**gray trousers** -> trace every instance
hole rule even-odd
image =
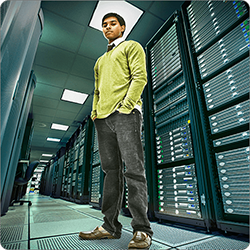
[[[153,233],[150,227],[150,223],[147,216],[148,205],[147,192],[147,182],[145,174],[143,149],[141,141],[141,126],[142,120],[141,113],[135,109],[129,114],[122,114],[117,111],[104,119],[95,119],[94,123],[97,131],[100,157],[102,169],[105,174],[103,190],[102,211],[104,215],[104,223],[102,227],[114,236],[118,238],[121,236],[122,224],[117,220],[122,206],[124,186],[124,176],[128,187],[128,207],[133,218],[131,223],[134,232],[139,231],[145,232],[152,237]],[[123,168],[123,160],[125,163],[126,169],[125,174]]]

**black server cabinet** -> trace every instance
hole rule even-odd
[[[73,142],[74,144],[73,138],[72,136],[68,142],[67,142],[66,146],[66,150],[64,163],[62,179],[62,185],[60,198],[68,200],[70,200],[71,192],[71,184],[72,178],[71,180],[72,175],[74,156],[74,147]]]
[[[102,204],[102,193],[103,189],[104,173],[102,170],[101,165],[98,147],[97,131],[96,130],[94,126],[93,129],[93,133],[92,152],[91,166],[90,183],[90,197],[89,204],[97,208],[101,208]]]
[[[214,207],[216,219],[216,226],[223,230],[244,233],[249,233],[249,126],[249,32],[249,20],[248,5],[242,1],[194,1],[185,3],[182,7],[182,11],[191,62],[192,72],[196,87],[197,100],[199,105],[201,117],[201,126],[203,131],[206,151],[204,153],[208,160],[208,177],[212,183],[210,187],[213,193]]]
[[[50,160],[44,167],[44,171],[42,172],[40,184],[39,193],[45,195],[50,196],[52,195],[53,185],[53,178],[55,167],[57,164],[58,159],[59,158],[55,157],[51,159]]]
[[[87,203],[89,200],[89,189],[88,191],[89,181],[90,162],[91,154],[92,132],[93,123],[88,116],[85,119],[72,136],[66,145],[66,150],[64,163],[62,177],[61,195],[59,196],[63,199],[69,200],[73,202],[80,203]]]
[[[78,203],[88,203],[89,201],[89,175],[90,169],[91,149],[93,125],[92,121],[88,116],[83,122],[79,129],[80,129],[79,138],[79,153],[77,169],[76,173],[75,188],[75,202]]]
[[[72,158],[71,171],[69,175],[71,174],[71,180],[69,184],[69,197],[70,201],[74,201],[76,196],[76,180],[78,167],[79,161],[80,142],[81,138],[81,134],[78,127],[78,129],[74,134],[71,139],[73,140],[73,145]]]
[[[152,193],[157,198],[153,198],[153,206],[156,218],[206,227],[208,231],[213,225],[214,214],[213,213],[213,205],[210,201],[211,195],[207,189],[209,183],[206,177],[206,172],[205,168],[207,165],[202,153],[203,143],[202,138],[203,134],[199,127],[200,121],[199,112],[194,94],[194,88],[188,68],[188,58],[186,41],[184,35],[182,18],[180,12],[175,12],[165,23],[150,41],[147,45],[149,83],[146,90],[148,98],[149,116],[149,126],[145,129],[150,133],[151,137],[146,136],[146,142],[151,140],[151,150],[152,154],[151,158],[152,172],[154,187]]]
[[[62,182],[62,178],[64,162],[65,154],[65,147],[61,147],[57,153],[55,158],[57,159],[55,166],[53,177],[52,190],[52,194],[51,196],[55,198],[59,198],[60,197]]]
[[[63,167],[62,180],[61,190],[60,194],[60,198],[62,198],[63,199],[66,195],[66,190],[67,186],[66,188],[67,183],[68,167],[67,160],[68,162],[68,154],[69,154],[66,146],[66,149],[64,161]]]

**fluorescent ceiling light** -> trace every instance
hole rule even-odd
[[[49,137],[48,136],[47,141],[58,142],[60,142],[60,139],[56,138],[53,138]]]
[[[88,96],[88,94],[83,93],[70,90],[66,89],[65,89],[62,96],[61,100],[63,100],[75,103],[82,104],[84,103]]]
[[[40,162],[45,163],[50,162],[47,160],[40,160]]]
[[[54,155],[52,154],[42,154],[42,156],[48,157],[52,157]]]
[[[91,20],[89,26],[98,30],[102,31],[102,19],[104,15],[108,13],[113,12],[118,14],[124,18],[126,24],[126,28],[123,37],[126,38],[130,32],[137,22],[140,17],[143,13],[143,11],[139,9],[127,2],[122,0],[123,1],[99,1]]]
[[[65,125],[58,124],[54,123],[52,123],[51,129],[61,130],[66,131],[68,130],[69,126]]]

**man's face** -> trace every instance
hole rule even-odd
[[[116,17],[109,17],[104,20],[102,25],[103,31],[103,33],[106,38],[109,42],[109,44],[113,42],[116,39],[120,37],[122,37],[122,33],[125,29],[125,25],[121,26]]]

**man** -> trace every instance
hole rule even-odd
[[[134,235],[128,246],[130,248],[149,248],[151,244],[151,238],[153,234],[147,215],[147,184],[145,175],[143,150],[141,140],[141,126],[142,118],[141,111],[142,103],[140,97],[147,82],[145,55],[144,51],[140,44],[134,41],[124,41],[123,36],[125,29],[125,21],[121,16],[115,13],[109,13],[103,17],[102,22],[103,34],[113,48],[107,52],[97,60],[94,68],[95,76],[95,87],[91,117],[94,122],[97,131],[98,139],[99,151],[102,169],[106,173],[104,181],[103,193],[102,212],[105,216],[103,225],[90,232],[80,232],[79,235],[82,239],[99,239],[108,238],[112,239],[121,237],[122,226],[118,219],[122,204],[124,185],[124,175],[128,188],[128,206],[133,218],[131,223]],[[123,174],[123,161],[125,162],[126,172]]]

